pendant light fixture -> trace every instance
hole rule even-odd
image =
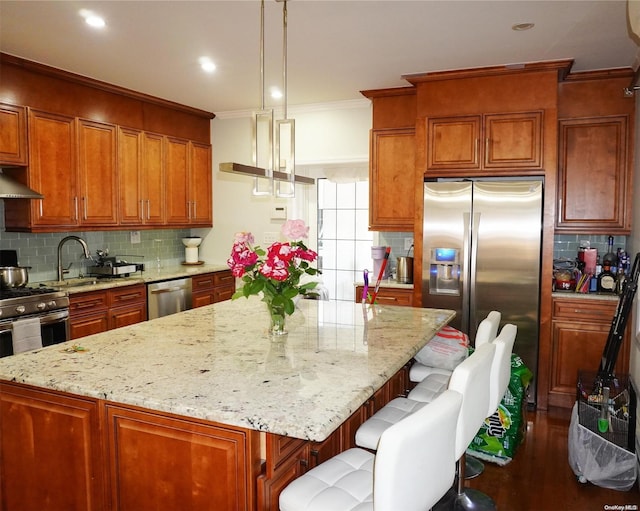
[[[295,120],[288,118],[287,104],[288,98],[287,67],[288,63],[287,18],[287,0],[275,0],[283,4],[283,117],[275,123],[275,147],[274,142],[274,109],[265,109],[264,56],[264,0],[261,0],[260,35],[260,110],[253,113],[252,122],[252,153],[253,166],[236,163],[221,163],[219,167],[221,171],[250,175],[254,177],[253,195],[262,196],[274,194],[278,197],[295,198],[295,183],[314,184],[316,180],[295,174]]]

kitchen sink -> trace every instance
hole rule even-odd
[[[42,286],[62,289],[66,289],[74,287],[78,287],[91,285],[95,285],[99,283],[98,279],[94,278],[71,278],[71,279],[60,281],[54,281],[46,282],[41,284]]]

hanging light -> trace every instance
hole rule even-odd
[[[265,109],[264,56],[264,0],[261,0],[260,34],[260,110],[253,113],[252,124],[252,153],[253,166],[236,163],[221,163],[219,167],[222,171],[254,176],[254,183],[253,194],[259,196],[270,195],[274,193],[275,182],[275,196],[291,198],[295,196],[295,183],[315,184],[315,179],[296,175],[295,170],[295,119],[288,119],[287,103],[288,99],[287,66],[288,49],[287,32],[287,0],[275,0],[283,3],[283,118],[275,122],[275,147],[274,142],[274,114],[273,109]]]

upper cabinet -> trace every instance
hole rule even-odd
[[[80,189],[79,201],[81,208],[81,225],[94,227],[101,226],[116,226],[118,222],[117,199],[118,187],[116,159],[116,126],[108,124],[79,119],[78,124],[77,144],[78,156],[78,181]]]
[[[370,187],[369,229],[381,231],[413,231],[415,209],[414,190],[415,144],[415,130],[410,128],[398,128],[383,130],[372,130],[371,135]]]
[[[620,70],[618,71],[579,73],[559,85],[559,125],[557,199],[555,229],[556,233],[594,233],[626,235],[630,233],[632,215],[633,135],[635,99],[624,96],[623,91],[630,83],[631,73]]]
[[[0,165],[14,165],[23,166],[27,165],[28,161],[27,153],[26,114],[24,107],[0,103]]]
[[[399,231],[408,232],[413,231],[416,211],[415,162],[416,150],[415,133],[416,97],[414,88],[397,88],[374,91],[361,91],[373,104],[373,128],[370,133],[369,204],[369,229],[379,231]]]
[[[210,227],[212,223],[212,178],[210,124],[213,114],[81,77],[34,63],[27,64],[21,59],[0,53],[0,98],[12,98],[16,105],[0,104],[0,161],[6,174],[44,195],[43,199],[13,199],[4,203],[6,231],[45,232],[84,230],[141,229],[159,227]]]
[[[560,122],[558,197],[557,231],[602,232],[624,232],[630,228],[630,221],[628,196],[630,175],[627,163],[627,131],[628,119],[624,116],[564,120]]]
[[[427,118],[427,173],[445,170],[466,170],[473,171],[490,170],[494,172],[512,171],[514,169],[540,169],[542,165],[542,112],[526,112],[520,113],[496,114]]]

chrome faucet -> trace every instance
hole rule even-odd
[[[63,270],[61,259],[61,251],[62,247],[67,241],[71,240],[75,240],[80,243],[83,249],[85,258],[92,259],[87,243],[83,239],[75,235],[71,235],[64,238],[60,241],[58,245],[57,256],[57,271],[58,281],[60,282],[64,280],[64,274],[68,272],[68,268]]]

